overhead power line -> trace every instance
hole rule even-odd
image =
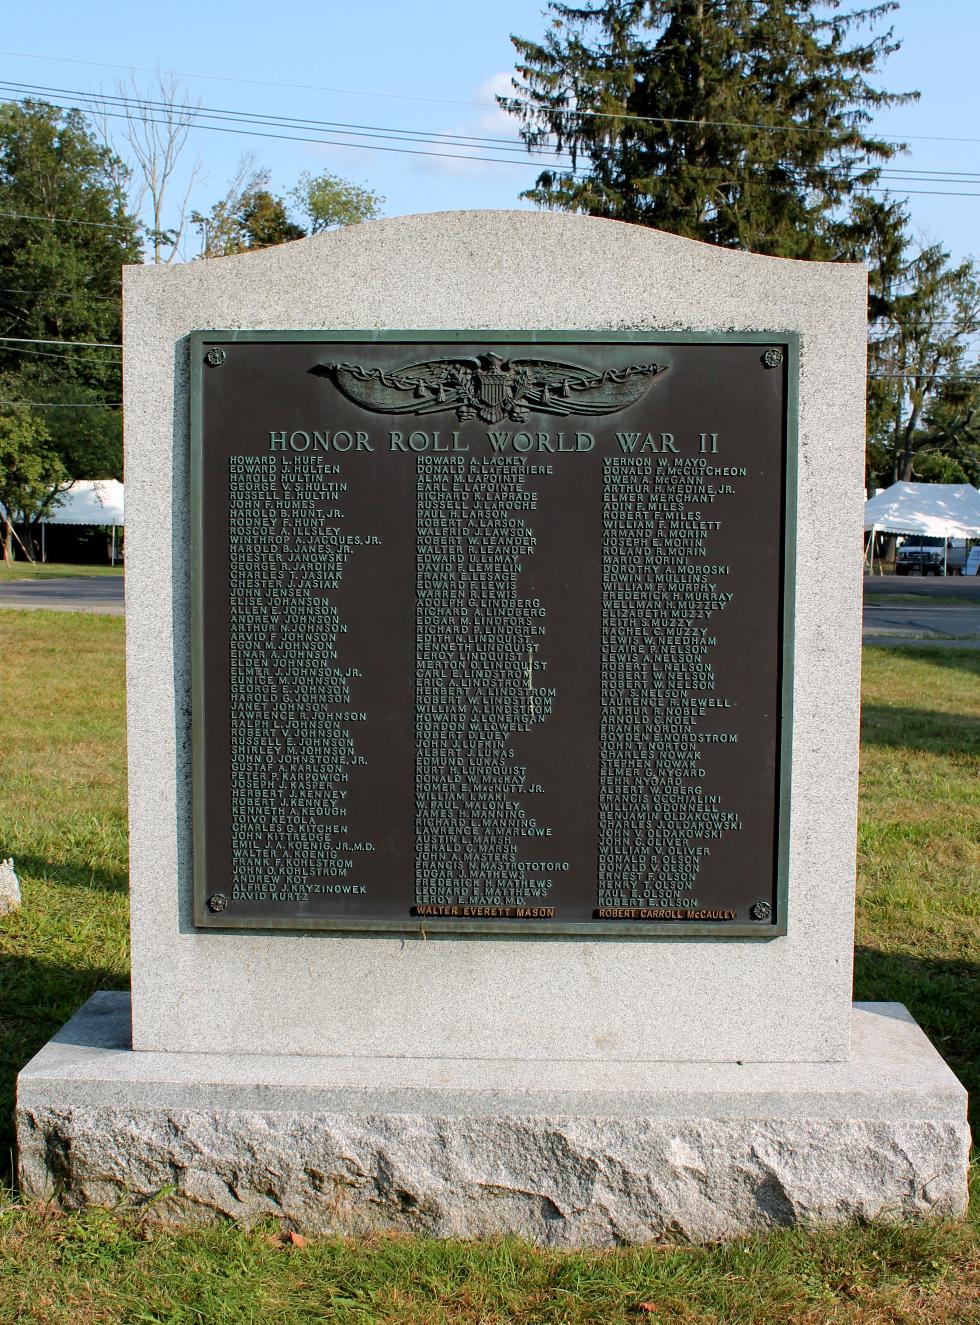
[[[128,222],[121,220],[117,223],[101,223],[76,219],[38,214],[29,214],[2,210],[0,215],[12,218],[71,224],[99,228],[117,229]]]
[[[76,297],[83,297],[88,301],[111,302],[117,302],[120,295],[97,295],[84,290],[53,290],[33,288],[11,287],[0,287],[0,292],[7,293],[54,296],[70,298]]]
[[[538,170],[552,168],[564,175],[585,179],[589,176],[588,170],[575,170],[569,161],[547,160],[543,152],[531,153],[522,144],[492,149],[511,151],[516,155],[502,157],[479,154],[479,139],[460,143],[477,149],[470,152],[433,151],[420,147],[393,146],[388,143],[427,143],[430,147],[440,147],[447,143],[447,135],[426,134],[422,131],[389,129],[379,126],[361,129],[351,126],[345,130],[326,127],[329,122],[295,121],[298,126],[322,125],[317,135],[272,132],[251,126],[269,124],[275,127],[287,127],[293,122],[287,117],[267,117],[236,112],[203,111],[199,114],[218,116],[224,123],[197,123],[199,129],[256,138],[313,143],[436,158],[521,166]],[[888,183],[871,185],[854,183],[854,191],[890,194],[928,194],[934,196],[980,197],[980,192],[956,190],[897,189]],[[872,166],[862,168],[855,164],[854,171],[873,170],[895,181],[908,179],[917,182],[931,182],[932,171],[925,175],[915,170],[889,170]],[[70,218],[49,218],[30,214],[0,213],[34,220],[56,220],[113,229],[111,224],[75,221]],[[111,119],[127,118],[127,111],[94,108]],[[60,109],[75,109],[91,114],[95,112],[90,105],[61,104]],[[163,125],[168,121],[143,113],[146,123]],[[101,98],[95,94],[81,93],[81,100],[97,103]],[[829,168],[828,174],[847,172],[850,167]],[[340,132],[352,133],[358,141],[337,137]],[[46,89],[48,95],[62,96],[57,89]],[[32,99],[29,95],[12,98],[20,102]],[[547,149],[552,158],[559,155],[555,149]],[[980,182],[979,175],[964,182]]]
[[[285,129],[302,129],[333,134],[348,132],[360,137],[470,148],[477,151],[492,150],[516,153],[521,164],[536,165],[547,155],[558,160],[566,157],[569,170],[573,161],[572,154],[568,149],[544,148],[536,156],[525,145],[510,138],[449,133],[249,112],[200,105],[189,112],[195,119],[214,118],[235,124],[256,124]],[[149,98],[83,92],[76,89],[42,87],[0,81],[0,86],[16,92],[25,90],[64,97],[76,96],[91,103],[97,113],[106,113],[108,104],[121,108],[125,117],[134,107],[139,114],[168,114],[171,108],[164,102]],[[883,175],[922,182],[943,182],[954,179],[980,184],[980,173],[973,171],[950,171],[917,167],[895,168],[868,166]],[[857,166],[829,167],[829,173],[853,174]],[[666,121],[687,124],[701,123],[694,121]],[[215,126],[201,123],[197,127],[210,128]],[[493,160],[482,156],[474,159]],[[726,122],[704,121],[709,124]]]
[[[285,128],[302,128],[373,133],[430,139],[465,145],[482,144],[525,152],[524,145],[511,137],[463,134],[442,131],[406,129],[388,126],[237,110],[232,108],[197,105],[186,109],[186,117],[194,120],[213,117],[235,121],[258,122]],[[138,113],[170,113],[173,107],[165,101],[145,97],[89,92],[82,90],[0,81],[0,87],[18,93],[76,97],[89,101],[100,111],[110,105],[128,111],[135,109]]]
[[[0,351],[5,354],[15,354],[26,355],[34,357],[46,357],[51,358],[64,364],[66,362],[66,358],[64,354],[51,351],[41,351],[14,345],[9,345],[0,347]]]
[[[858,192],[875,192],[888,194],[897,193],[903,196],[907,194],[937,196],[975,197],[980,197],[980,192],[936,190],[910,189],[903,188],[898,190],[885,186],[858,186]]]
[[[323,92],[336,95],[398,100],[429,104],[453,105],[497,109],[497,101],[453,99],[418,95],[244,78],[224,75],[191,73],[140,66],[124,65],[65,57],[0,50],[0,55],[16,58],[42,60],[55,63],[68,63],[133,72],[168,75],[175,78],[236,83],[249,86],[259,86],[290,90]],[[647,116],[624,116],[614,113],[570,108],[558,108],[557,113],[584,118],[628,119],[643,122],[702,124],[719,126],[791,130],[814,133],[829,133],[834,131],[817,127],[759,125],[738,121],[681,120]],[[880,141],[899,143],[911,140],[978,143],[980,138],[944,135],[919,135],[913,134],[891,135],[875,134]],[[509,98],[533,108],[536,103],[517,96]]]
[[[121,343],[111,343],[27,338],[0,336],[0,342],[8,342],[26,344],[72,346],[88,348],[121,349]]]
[[[332,132],[353,132],[359,135],[394,137],[408,141],[422,141],[480,148],[489,144],[493,149],[528,154],[528,147],[511,137],[464,134],[441,131],[397,128],[389,126],[273,114],[199,105],[185,108],[187,116],[194,120],[213,117],[234,122],[259,123],[281,128],[302,128]],[[126,112],[134,108],[140,113],[170,113],[173,107],[164,101],[142,96],[132,96],[0,81],[0,87],[18,93],[79,97],[101,111],[111,104]],[[769,125],[729,121],[695,120],[673,118],[625,116],[627,120],[640,119],[651,122],[695,126],[744,127],[754,129],[776,129],[788,132],[831,132],[793,124]],[[973,177],[973,182],[980,182],[980,174],[975,171],[950,171],[909,167],[919,174],[940,177]],[[569,149],[546,148],[549,155],[572,157]],[[887,173],[897,173],[884,168]]]
[[[274,133],[252,128],[243,128],[214,124],[197,124],[197,128],[213,132],[220,132],[255,138],[312,143],[324,145],[356,148],[366,150],[377,150],[419,156],[475,161],[541,168],[541,161],[528,160],[523,157],[499,158],[461,153],[441,152],[384,145],[380,143],[350,141],[336,138],[312,137],[307,135]],[[125,118],[124,112],[107,112],[109,118]],[[147,118],[145,122],[149,124],[165,124],[164,120]],[[439,138],[411,140],[438,143]],[[59,107],[63,109],[86,109],[73,105]],[[27,219],[48,219],[42,217],[26,218]]]
[[[528,155],[533,155],[524,143],[511,138],[414,129],[235,110],[210,106],[187,107],[187,115],[198,122],[198,128],[215,127],[200,121],[213,118],[235,124],[256,124],[285,129],[302,129],[333,134],[344,132],[364,137],[472,148],[483,152],[485,144],[489,149],[519,154],[526,165]],[[141,115],[170,114],[173,108],[167,102],[147,97],[87,92],[82,90],[0,81],[0,87],[21,96],[75,97],[90,104],[89,113],[119,115],[107,110],[113,105],[127,116],[134,110]],[[701,121],[647,117],[625,117],[646,119],[652,122],[751,128],[756,129],[776,128],[787,131],[811,132],[808,126],[747,124],[735,121]],[[977,172],[935,170],[910,167],[900,171],[874,167],[901,177],[944,178],[964,177],[980,184],[980,176]],[[546,153],[555,158],[573,158],[570,149],[542,148],[538,158]],[[74,109],[88,110],[84,105]]]
[[[251,137],[392,152],[402,154],[541,168],[543,153],[536,161],[522,144],[500,145],[491,150],[514,152],[510,158],[474,154],[480,150],[478,140],[456,144],[449,135],[371,126],[360,129],[355,126],[328,128],[328,122],[293,121],[288,117],[262,116],[230,111],[198,111],[195,116],[197,129]],[[113,119],[127,119],[128,115],[125,109],[111,110],[97,103],[106,100],[95,94],[66,92],[55,89],[39,89],[34,92],[11,96],[11,100],[22,104],[26,101],[42,99],[63,109],[72,109]],[[433,151],[409,147],[389,146],[388,143],[424,143],[430,146],[471,146],[472,152]],[[140,111],[141,118],[148,124],[166,125],[167,120],[153,115],[165,114],[161,107]],[[312,127],[318,136],[307,133],[273,133],[261,125],[281,128]],[[554,162],[566,173],[575,173],[569,163]],[[337,137],[341,133],[352,135],[358,141]],[[570,155],[549,149],[548,156]],[[73,96],[87,105],[65,100]],[[205,119],[218,119],[220,123],[206,123]]]

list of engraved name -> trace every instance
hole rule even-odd
[[[358,856],[375,850],[373,841],[351,838],[346,802],[352,770],[365,762],[358,750],[357,729],[368,717],[353,701],[362,669],[338,664],[338,640],[349,631],[333,600],[351,556],[379,543],[377,536],[345,532],[347,481],[340,467],[319,457],[233,456],[229,458],[229,625],[232,897],[237,901],[301,902],[315,894],[349,895],[359,886],[352,881]]]
[[[732,483],[717,484],[708,476],[713,467],[706,459],[661,454],[609,457],[603,461],[602,693],[598,905],[601,910],[657,908],[684,914],[698,907],[697,883],[702,861],[722,835],[742,830],[738,814],[706,786],[702,755],[706,744],[736,744],[739,737],[730,721],[723,730],[706,730],[701,723],[716,708],[730,716],[732,703],[717,687],[712,657],[717,641],[713,622],[732,602],[728,565],[710,561],[713,536],[721,526],[721,508],[734,491]]]
[[[535,732],[571,719],[561,688],[548,684],[549,600],[528,590],[536,558],[562,556],[551,523],[551,546],[539,546],[539,512],[551,499],[552,465],[531,464],[525,454],[416,454],[386,461],[413,467],[415,488],[414,887],[403,905],[420,915],[560,916],[573,850],[541,804],[548,777],[547,760],[535,759]],[[367,763],[359,736],[372,718],[370,672],[384,661],[359,652],[357,612],[341,606],[351,559],[384,550],[382,533],[350,527],[350,485],[368,481],[364,460],[319,454],[232,455],[228,461],[229,656],[232,898],[242,902],[338,904],[369,891],[363,866],[386,830],[382,811],[359,833],[349,818],[350,789]],[[704,862],[723,838],[742,831],[739,810],[711,788],[710,762],[739,741],[732,704],[713,666],[718,618],[733,606],[729,566],[712,557],[712,546],[734,493],[739,470],[717,470],[705,455],[686,456],[665,445],[658,454],[634,454],[622,443],[587,458],[575,455],[564,464],[589,464],[602,533],[598,631],[597,834],[596,860],[572,867],[598,918],[733,919],[705,908],[697,884]]]
[[[547,611],[538,599],[520,595],[521,572],[537,548],[532,522],[540,492],[526,483],[528,464],[524,457],[431,457],[417,459],[416,901],[422,906],[468,906],[519,909],[548,896],[553,882],[538,860],[528,860],[523,849],[529,840],[549,841],[551,832],[528,808],[537,790],[511,748],[513,737],[550,720],[554,691],[535,682],[538,657],[547,629]]]

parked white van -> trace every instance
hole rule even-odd
[[[895,574],[901,576],[913,574],[922,575],[963,575],[967,561],[969,540],[962,538],[952,538],[945,540],[941,537],[910,535],[904,539],[896,554]]]

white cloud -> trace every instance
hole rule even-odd
[[[482,176],[508,176],[525,178],[529,184],[533,177],[526,164],[528,159],[526,153],[512,150],[521,145],[514,119],[495,104],[494,96],[512,93],[511,73],[498,71],[487,79],[474,91],[474,114],[433,136],[437,139],[425,149],[433,154],[415,159],[414,168],[420,173],[471,177]],[[449,133],[471,138],[505,140],[479,143],[449,138]],[[513,165],[507,160],[513,156]]]
[[[479,131],[495,136],[505,135],[516,139],[516,119],[507,113],[496,103],[496,96],[513,96],[515,93],[510,72],[500,72],[493,75],[481,85],[476,94],[475,100],[490,103],[480,113],[477,119]]]

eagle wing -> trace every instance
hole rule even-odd
[[[528,379],[528,384],[520,396],[522,406],[531,412],[565,415],[600,415],[620,410],[640,399],[649,388],[656,376],[666,371],[666,365],[655,364],[631,365],[621,369],[598,370],[554,361],[536,360],[514,360],[511,365]]]
[[[462,358],[453,360],[442,359],[414,364],[395,370],[344,363],[319,363],[311,370],[315,374],[332,378],[342,393],[359,405],[376,412],[392,414],[427,414],[455,408],[469,403],[473,396],[474,374],[480,363],[476,358]]]

